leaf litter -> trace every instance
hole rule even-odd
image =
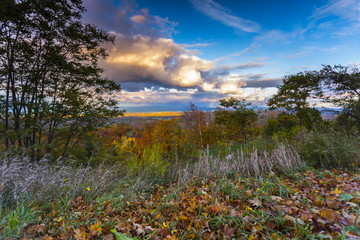
[[[348,173],[333,171],[324,171],[318,172],[309,170],[288,177],[271,174],[260,179],[252,178],[244,178],[239,175],[231,178],[222,177],[218,178],[214,176],[208,179],[195,178],[185,185],[170,184],[155,187],[152,192],[145,194],[137,193],[134,199],[123,198],[120,202],[112,202],[111,198],[102,202],[87,199],[80,196],[70,200],[59,207],[54,202],[40,217],[38,223],[25,226],[23,239],[39,238],[44,239],[155,239],[291,239],[295,238],[304,239],[315,237],[319,239],[360,239],[359,209],[360,199],[360,175],[355,173]]]

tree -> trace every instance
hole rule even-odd
[[[297,113],[300,109],[309,108],[309,104],[308,99],[315,95],[321,95],[320,80],[315,73],[309,71],[304,73],[302,72],[296,74],[285,76],[283,80],[283,84],[278,87],[278,92],[269,100],[267,105],[269,106],[271,110],[275,110],[281,108],[293,114]]]
[[[329,65],[325,65],[318,73],[321,79],[330,92],[331,93],[324,97],[324,100],[342,108],[343,109],[340,116],[342,119],[346,119],[353,122],[360,128],[360,72],[358,67],[354,66],[345,66],[337,65],[333,66]]]
[[[203,133],[207,125],[206,116],[205,112],[198,110],[197,106],[195,104],[191,103],[190,102],[188,109],[182,112],[180,119],[184,124],[184,128],[188,131],[185,131],[190,135],[189,139],[191,142],[191,144],[199,145],[203,147],[204,147]]]
[[[85,10],[82,5],[82,0],[5,0],[0,2],[0,105],[1,109],[0,116],[3,122],[4,143],[7,149],[12,145],[23,146],[34,149],[32,157],[40,155],[39,149],[46,143],[48,152],[55,147],[53,143],[58,142],[62,144],[61,154],[65,155],[77,142],[71,140],[80,138],[82,134],[96,126],[103,124],[106,118],[121,114],[115,101],[107,98],[112,92],[120,90],[120,86],[112,81],[101,77],[102,70],[98,65],[98,58],[107,56],[105,49],[99,46],[104,42],[113,42],[114,38],[105,32],[92,25],[81,23],[81,15]]]
[[[258,117],[258,113],[252,108],[251,109],[251,104],[247,103],[245,99],[237,99],[233,97],[227,99],[223,99],[219,100],[221,106],[215,113],[215,122],[219,124],[223,124],[225,127],[230,138],[237,138],[238,135],[241,135],[244,142],[246,143],[248,134],[252,125],[256,121]]]

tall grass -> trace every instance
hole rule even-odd
[[[94,197],[105,192],[111,191],[125,181],[130,182],[134,185],[134,188],[140,189],[142,184],[149,185],[158,181],[176,181],[185,182],[196,176],[208,177],[212,174],[218,174],[225,175],[239,173],[245,176],[251,176],[260,177],[263,173],[276,172],[286,172],[295,170],[302,166],[299,156],[293,147],[281,145],[272,152],[254,150],[248,154],[243,151],[237,151],[224,158],[220,156],[214,157],[207,150],[200,154],[198,160],[193,163],[185,165],[182,163],[165,165],[166,169],[164,171],[164,165],[153,164],[150,169],[144,168],[141,173],[133,174],[126,165],[117,165],[109,166],[101,165],[95,168],[88,166],[73,167],[65,164],[59,160],[56,164],[51,164],[45,159],[37,163],[33,163],[26,157],[17,156],[9,159],[5,158],[0,161],[0,200],[5,204],[13,203],[16,204],[23,198],[29,197],[38,201],[45,201],[59,196],[66,195],[69,197],[74,197],[80,195],[85,195],[89,197]]]
[[[265,151],[258,151],[255,147],[251,153],[243,150],[239,150],[225,157],[211,155],[208,150],[204,152],[200,155],[199,159],[195,164],[180,170],[178,176],[180,182],[186,182],[195,176],[204,177],[209,177],[212,175],[219,175],[224,176],[234,174],[240,174],[246,177],[254,176],[255,177],[260,177],[264,174],[273,172],[282,173],[287,173],[292,172],[304,167],[304,165],[294,147],[290,146],[280,145],[271,152]]]
[[[23,198],[28,198],[35,199],[39,201],[44,201],[65,194],[72,197],[86,193],[95,196],[109,190],[117,181],[121,179],[117,166],[107,167],[101,165],[94,169],[89,166],[72,167],[59,161],[55,164],[51,164],[45,159],[37,163],[31,162],[27,157],[15,156],[16,157],[2,159],[0,162],[0,200],[5,204],[17,204]]]

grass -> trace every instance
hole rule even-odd
[[[25,158],[17,157],[2,160],[0,166],[0,202],[1,206],[0,219],[0,236],[10,239],[23,237],[42,238],[48,236],[64,239],[79,239],[114,238],[113,230],[129,238],[182,239],[229,239],[233,238],[248,239],[266,238],[271,239],[293,238],[302,239],[321,239],[320,234],[336,238],[355,233],[358,227],[355,220],[360,197],[354,188],[359,185],[359,175],[336,172],[307,170],[296,149],[290,146],[280,145],[272,151],[242,151],[230,152],[228,156],[213,156],[209,150],[203,152],[193,164],[169,164],[161,167],[161,175],[152,165],[151,169],[143,168],[141,172],[127,172],[128,167],[123,165],[108,167],[101,165],[94,169],[88,166],[73,167],[61,161],[52,166],[46,159],[38,164],[33,164]],[[327,199],[343,204],[338,213],[326,205]],[[340,190],[344,192],[351,203],[346,204],[341,198]],[[336,217],[333,222],[327,222],[326,216],[333,213]],[[316,184],[318,193],[312,188]],[[334,225],[343,227],[339,231]],[[348,226],[343,225],[344,221],[348,221]]]

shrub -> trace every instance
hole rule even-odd
[[[313,130],[311,132],[303,130],[296,136],[295,141],[300,157],[312,167],[324,169],[331,169],[358,170],[360,161],[360,144],[359,137],[330,129],[326,131]]]

